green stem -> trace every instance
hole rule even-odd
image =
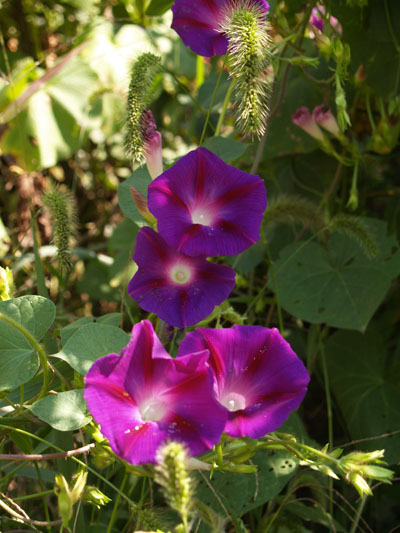
[[[371,106],[370,98],[370,94],[368,93],[367,93],[365,102],[366,106],[367,115],[369,120],[373,135],[376,131],[376,125],[373,116]]]
[[[396,37],[396,33],[395,33],[392,25],[391,20],[388,3],[387,0],[384,0],[384,5],[387,23],[389,31],[390,34],[394,45],[398,54],[400,54],[400,47]]]
[[[324,344],[325,343],[321,342],[320,352],[321,356],[321,362],[324,381],[324,385],[326,398],[326,402],[328,425],[328,431],[329,449],[332,450],[333,448],[333,427],[332,406],[330,389],[328,369],[327,368]],[[333,480],[330,476],[328,480],[329,490],[329,510],[331,516],[333,512]]]
[[[9,324],[18,330],[23,335],[36,351],[39,357],[43,372],[43,386],[38,398],[39,399],[45,396],[47,392],[48,385],[50,380],[50,375],[49,366],[46,355],[44,351],[40,345],[36,340],[21,324],[4,314],[0,312],[0,319]]]
[[[111,488],[132,506],[132,508],[136,508],[137,506],[135,502],[133,501],[117,487],[106,478],[99,473],[84,462],[77,458],[71,455],[70,459],[71,459],[97,477],[101,480]],[[27,431],[0,423],[0,427],[6,429],[12,430],[35,439],[45,444],[49,447],[53,448],[59,452],[64,452],[69,450],[64,450],[51,442]],[[23,467],[25,463],[21,463],[18,468],[19,469]]]
[[[274,265],[271,257],[267,240],[265,238],[267,260],[269,264],[269,271],[271,275],[276,302],[278,316],[279,328],[280,333],[284,338],[284,329],[282,311],[280,302],[279,291],[278,285],[276,279],[276,275]]]
[[[111,516],[106,533],[110,533],[112,530],[113,525],[115,521],[117,512],[119,509],[119,504],[121,496],[118,494],[114,504],[113,510]],[[126,482],[128,478],[128,472],[125,470],[123,479],[120,488],[121,492],[124,489]]]
[[[38,292],[39,295],[49,299],[48,291],[45,282],[45,278],[44,274],[43,267],[39,253],[39,249],[36,232],[37,226],[36,220],[31,209],[30,216],[30,221],[33,239],[34,256],[36,276]]]
[[[232,94],[234,86],[234,80],[232,80],[224,99],[223,105],[215,131],[215,136],[219,136],[221,128],[224,120],[227,108]]]
[[[23,501],[37,498],[41,498],[45,496],[52,495],[54,495],[54,490],[52,489],[53,490],[49,490],[37,493],[26,495],[25,496],[13,497],[13,500],[16,501]]]
[[[222,75],[223,72],[226,59],[227,56],[225,56],[224,62],[219,74],[217,81],[208,110],[205,122],[200,140],[199,145],[200,146],[202,145],[206,132],[209,121],[214,103],[216,98],[217,92],[221,81]]]
[[[350,530],[349,533],[356,533],[356,530],[362,514],[365,504],[367,500],[367,496],[363,496],[365,497],[362,497],[357,508],[355,516]]]
[[[44,490],[44,486],[43,481],[41,474],[40,469],[37,463],[35,461],[34,466],[36,472],[40,488],[41,488],[42,494],[43,494]],[[47,522],[50,522],[50,517],[48,505],[47,500],[45,495],[42,495],[42,500],[46,519]],[[46,530],[51,531],[51,530],[50,526],[47,526]]]

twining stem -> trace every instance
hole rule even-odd
[[[326,402],[328,425],[328,431],[329,449],[332,450],[333,448],[333,425],[332,406],[330,388],[328,371],[326,361],[325,351],[323,342],[321,342],[320,350],[321,358],[321,362],[324,381],[324,385],[326,398]],[[333,481],[330,476],[328,480],[330,497],[329,500],[329,511],[332,516],[333,509]]]
[[[91,448],[95,447],[95,443],[91,443],[87,445],[80,448],[75,449],[63,452],[59,452],[46,454],[0,454],[0,461],[4,460],[17,462],[18,461],[38,461],[55,459],[60,458],[66,458],[85,453],[87,453]]]
[[[221,80],[227,56],[225,56],[223,64],[220,70],[219,75],[217,81],[208,110],[201,137],[199,142],[199,146],[201,146],[204,140],[204,139],[209,121],[216,97],[217,93]]]
[[[349,533],[355,533],[363,511],[365,504],[367,500],[367,496],[363,496],[365,497],[362,497],[357,508],[355,516]]]
[[[0,312],[0,319],[9,324],[18,330],[23,335],[36,351],[39,357],[43,372],[43,383],[41,391],[38,398],[39,399],[46,395],[50,379],[50,372],[47,357],[43,349],[33,336],[32,336],[28,330],[23,327],[20,323],[14,320],[8,316]]]
[[[222,109],[219,118],[214,135],[217,136],[221,133],[220,132],[225,116],[226,112],[235,84],[235,80],[232,80],[230,85],[226,93],[224,100]]]
[[[106,533],[110,533],[112,530],[113,525],[115,521],[117,512],[119,508],[120,497],[121,498],[120,494],[117,494],[113,509],[108,526],[107,531]],[[123,491],[128,478],[128,474],[127,470],[125,470],[123,479],[120,488],[121,491]]]
[[[71,455],[71,459],[88,471],[101,480],[111,488],[124,499],[134,508],[138,507],[134,501],[133,501],[124,493],[117,487],[93,468],[88,465],[79,459]],[[4,424],[0,423],[0,427],[6,429],[28,436],[37,440],[59,451],[60,452],[65,453],[65,451],[51,442],[25,430]]]

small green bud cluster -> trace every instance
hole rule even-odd
[[[184,447],[179,442],[170,442],[160,448],[157,454],[157,465],[155,468],[156,472],[155,481],[160,484],[163,489],[164,495],[170,507],[177,511],[181,517],[182,521],[182,531],[186,531],[189,517],[193,503],[193,482],[187,470],[187,456]]]
[[[343,456],[339,462],[338,467],[341,473],[345,475],[346,480],[352,483],[361,496],[368,495],[372,495],[371,489],[365,478],[380,481],[385,483],[389,483],[393,476],[393,472],[381,466],[375,466],[378,464],[387,464],[380,460],[384,454],[384,450],[377,450],[372,452],[361,452],[355,451]]]
[[[131,79],[128,93],[126,122],[125,133],[125,147],[127,152],[135,161],[140,162],[144,155],[143,150],[145,141],[143,129],[143,114],[149,105],[155,88],[155,77],[161,67],[161,62],[159,57],[149,52],[140,55],[132,66],[131,75]]]
[[[74,198],[68,190],[60,187],[52,187],[43,195],[43,204],[47,209],[51,219],[53,234],[53,241],[57,249],[57,254],[61,268],[68,270],[71,266],[71,238],[75,235],[76,221],[76,206]]]
[[[73,513],[73,508],[75,504],[81,497],[85,489],[88,472],[80,471],[73,478],[73,482],[70,487],[64,476],[60,474],[55,476],[55,485],[54,489],[58,499],[58,507],[60,516],[63,521],[63,527],[68,529],[68,525]]]
[[[265,19],[265,14],[258,6],[248,2],[238,3],[227,13],[221,26],[221,30],[227,34],[229,41],[228,53],[230,73],[235,82],[234,93],[234,98],[236,109],[236,120],[237,126],[241,133],[259,137],[265,132],[268,115],[268,99],[270,87],[266,77],[266,69],[270,62],[270,55],[269,50],[270,40],[268,32],[269,26]]]

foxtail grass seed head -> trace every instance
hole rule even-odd
[[[161,62],[159,57],[149,52],[139,56],[132,66],[131,75],[131,79],[128,93],[125,134],[125,147],[128,154],[134,161],[139,162],[143,159],[145,140],[145,133],[143,130],[143,114],[150,103],[154,90],[154,86],[155,78],[161,67]]]
[[[193,495],[193,482],[187,470],[187,454],[182,444],[175,442],[169,442],[161,447],[157,453],[157,457],[156,475],[155,480],[160,484],[163,489],[164,495],[169,505],[180,514],[183,524],[187,524],[192,505]]]
[[[48,212],[51,220],[53,235],[53,241],[57,249],[57,255],[62,269],[69,270],[71,267],[71,241],[76,232],[76,205],[75,200],[70,191],[65,188],[57,187],[52,187],[43,195],[43,203]]]
[[[268,115],[268,101],[270,86],[266,77],[266,70],[270,62],[270,38],[268,33],[269,27],[264,11],[258,5],[248,1],[232,3],[226,11],[224,19],[221,25],[221,30],[228,36],[229,44],[228,48],[230,73],[235,82],[234,98],[237,127],[242,134],[260,137],[264,134]]]

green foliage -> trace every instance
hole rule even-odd
[[[23,333],[10,323],[4,321],[0,315],[0,391],[11,391],[28,382],[33,378],[39,367],[39,358],[36,349]],[[55,315],[55,306],[51,301],[40,296],[24,296],[22,297],[0,302],[0,313],[19,324],[38,341],[42,339],[53,322]]]
[[[400,400],[400,367],[390,357],[386,350],[384,340],[376,327],[371,326],[364,335],[354,332],[338,331],[327,341],[327,360],[332,390],[352,440],[365,439],[371,438],[357,444],[357,449],[372,450],[378,447],[385,448],[385,459],[390,465],[399,461],[400,437],[398,430],[400,423],[400,418],[397,406]],[[379,438],[384,434],[386,438]]]
[[[369,321],[387,293],[391,282],[400,272],[400,253],[396,240],[386,235],[386,225],[379,220],[368,220],[368,226],[374,233],[374,238],[379,244],[379,251],[375,259],[366,259],[363,251],[352,239],[340,234],[333,234],[328,241],[326,248],[315,242],[308,241],[292,244],[283,249],[275,266],[276,276],[281,304],[287,311],[300,318],[315,323],[324,323],[330,326],[365,331]]]
[[[37,401],[30,406],[32,413],[44,422],[48,423],[50,426],[59,431],[72,431],[83,427],[89,423],[91,419],[87,414],[87,410],[86,403],[83,398],[83,390],[71,390],[55,394],[51,394]]]
[[[0,150],[0,283],[0,378],[0,414],[1,452],[9,458],[2,463],[0,531],[15,530],[15,520],[25,529],[57,529],[56,519],[75,531],[237,532],[304,533],[323,530],[350,532],[366,529],[379,533],[393,530],[399,521],[399,487],[384,461],[395,471],[399,462],[400,345],[399,340],[400,261],[399,160],[400,108],[400,4],[398,0],[270,1],[268,20],[245,0],[224,13],[223,27],[231,40],[227,58],[197,58],[170,27],[172,0],[118,0],[111,2],[73,0],[3,1],[0,25]],[[168,330],[155,316],[144,313],[127,293],[127,286],[137,267],[132,260],[137,232],[147,222],[132,199],[132,187],[146,199],[150,177],[146,168],[131,168],[124,147],[140,163],[143,146],[141,114],[151,105],[162,138],[164,162],[172,163],[201,144],[237,168],[260,176],[266,184],[268,203],[259,241],[238,256],[211,260],[232,265],[238,275],[230,297],[198,326],[210,328],[245,324],[280,328],[296,353],[305,361],[312,379],[303,404],[277,432],[256,440],[222,438],[221,443],[202,457],[189,459],[188,466],[202,469],[188,473],[179,449],[161,467],[128,464],[118,458],[88,413],[83,397],[84,377],[94,360],[111,353],[118,354],[127,343],[132,326],[146,317],[154,323],[166,348],[175,355],[185,332]],[[326,142],[323,146],[292,122],[292,115],[303,105],[311,111],[324,103],[339,122],[342,134],[335,136],[324,130]],[[73,191],[80,222],[74,240],[71,203],[63,191]],[[312,7],[322,8],[323,31],[312,28]],[[85,445],[91,446],[89,455],[65,457]],[[14,457],[20,454],[43,454],[41,462]],[[165,500],[155,478],[170,492]],[[268,129],[261,142],[251,140],[262,134],[268,121]],[[72,264],[67,277],[58,266]],[[372,493],[366,506],[357,498]],[[10,271],[14,280],[14,294],[10,293]],[[42,203],[52,216],[43,216]],[[128,94],[128,116],[123,112]],[[128,122],[124,140],[124,117]]]
[[[85,375],[94,361],[101,357],[110,353],[119,353],[122,348],[126,346],[129,340],[129,335],[117,327],[105,324],[94,323],[88,323],[77,329],[66,341],[61,351],[51,356],[66,361],[71,367],[82,375]]]
[[[280,493],[296,472],[297,465],[292,456],[284,452],[273,452],[262,451],[255,454],[251,461],[257,466],[257,473],[253,474],[223,473],[214,473],[211,480],[206,480],[204,476],[198,476],[198,485],[196,491],[196,497],[209,506],[216,512],[232,522],[250,510],[260,506]]]

